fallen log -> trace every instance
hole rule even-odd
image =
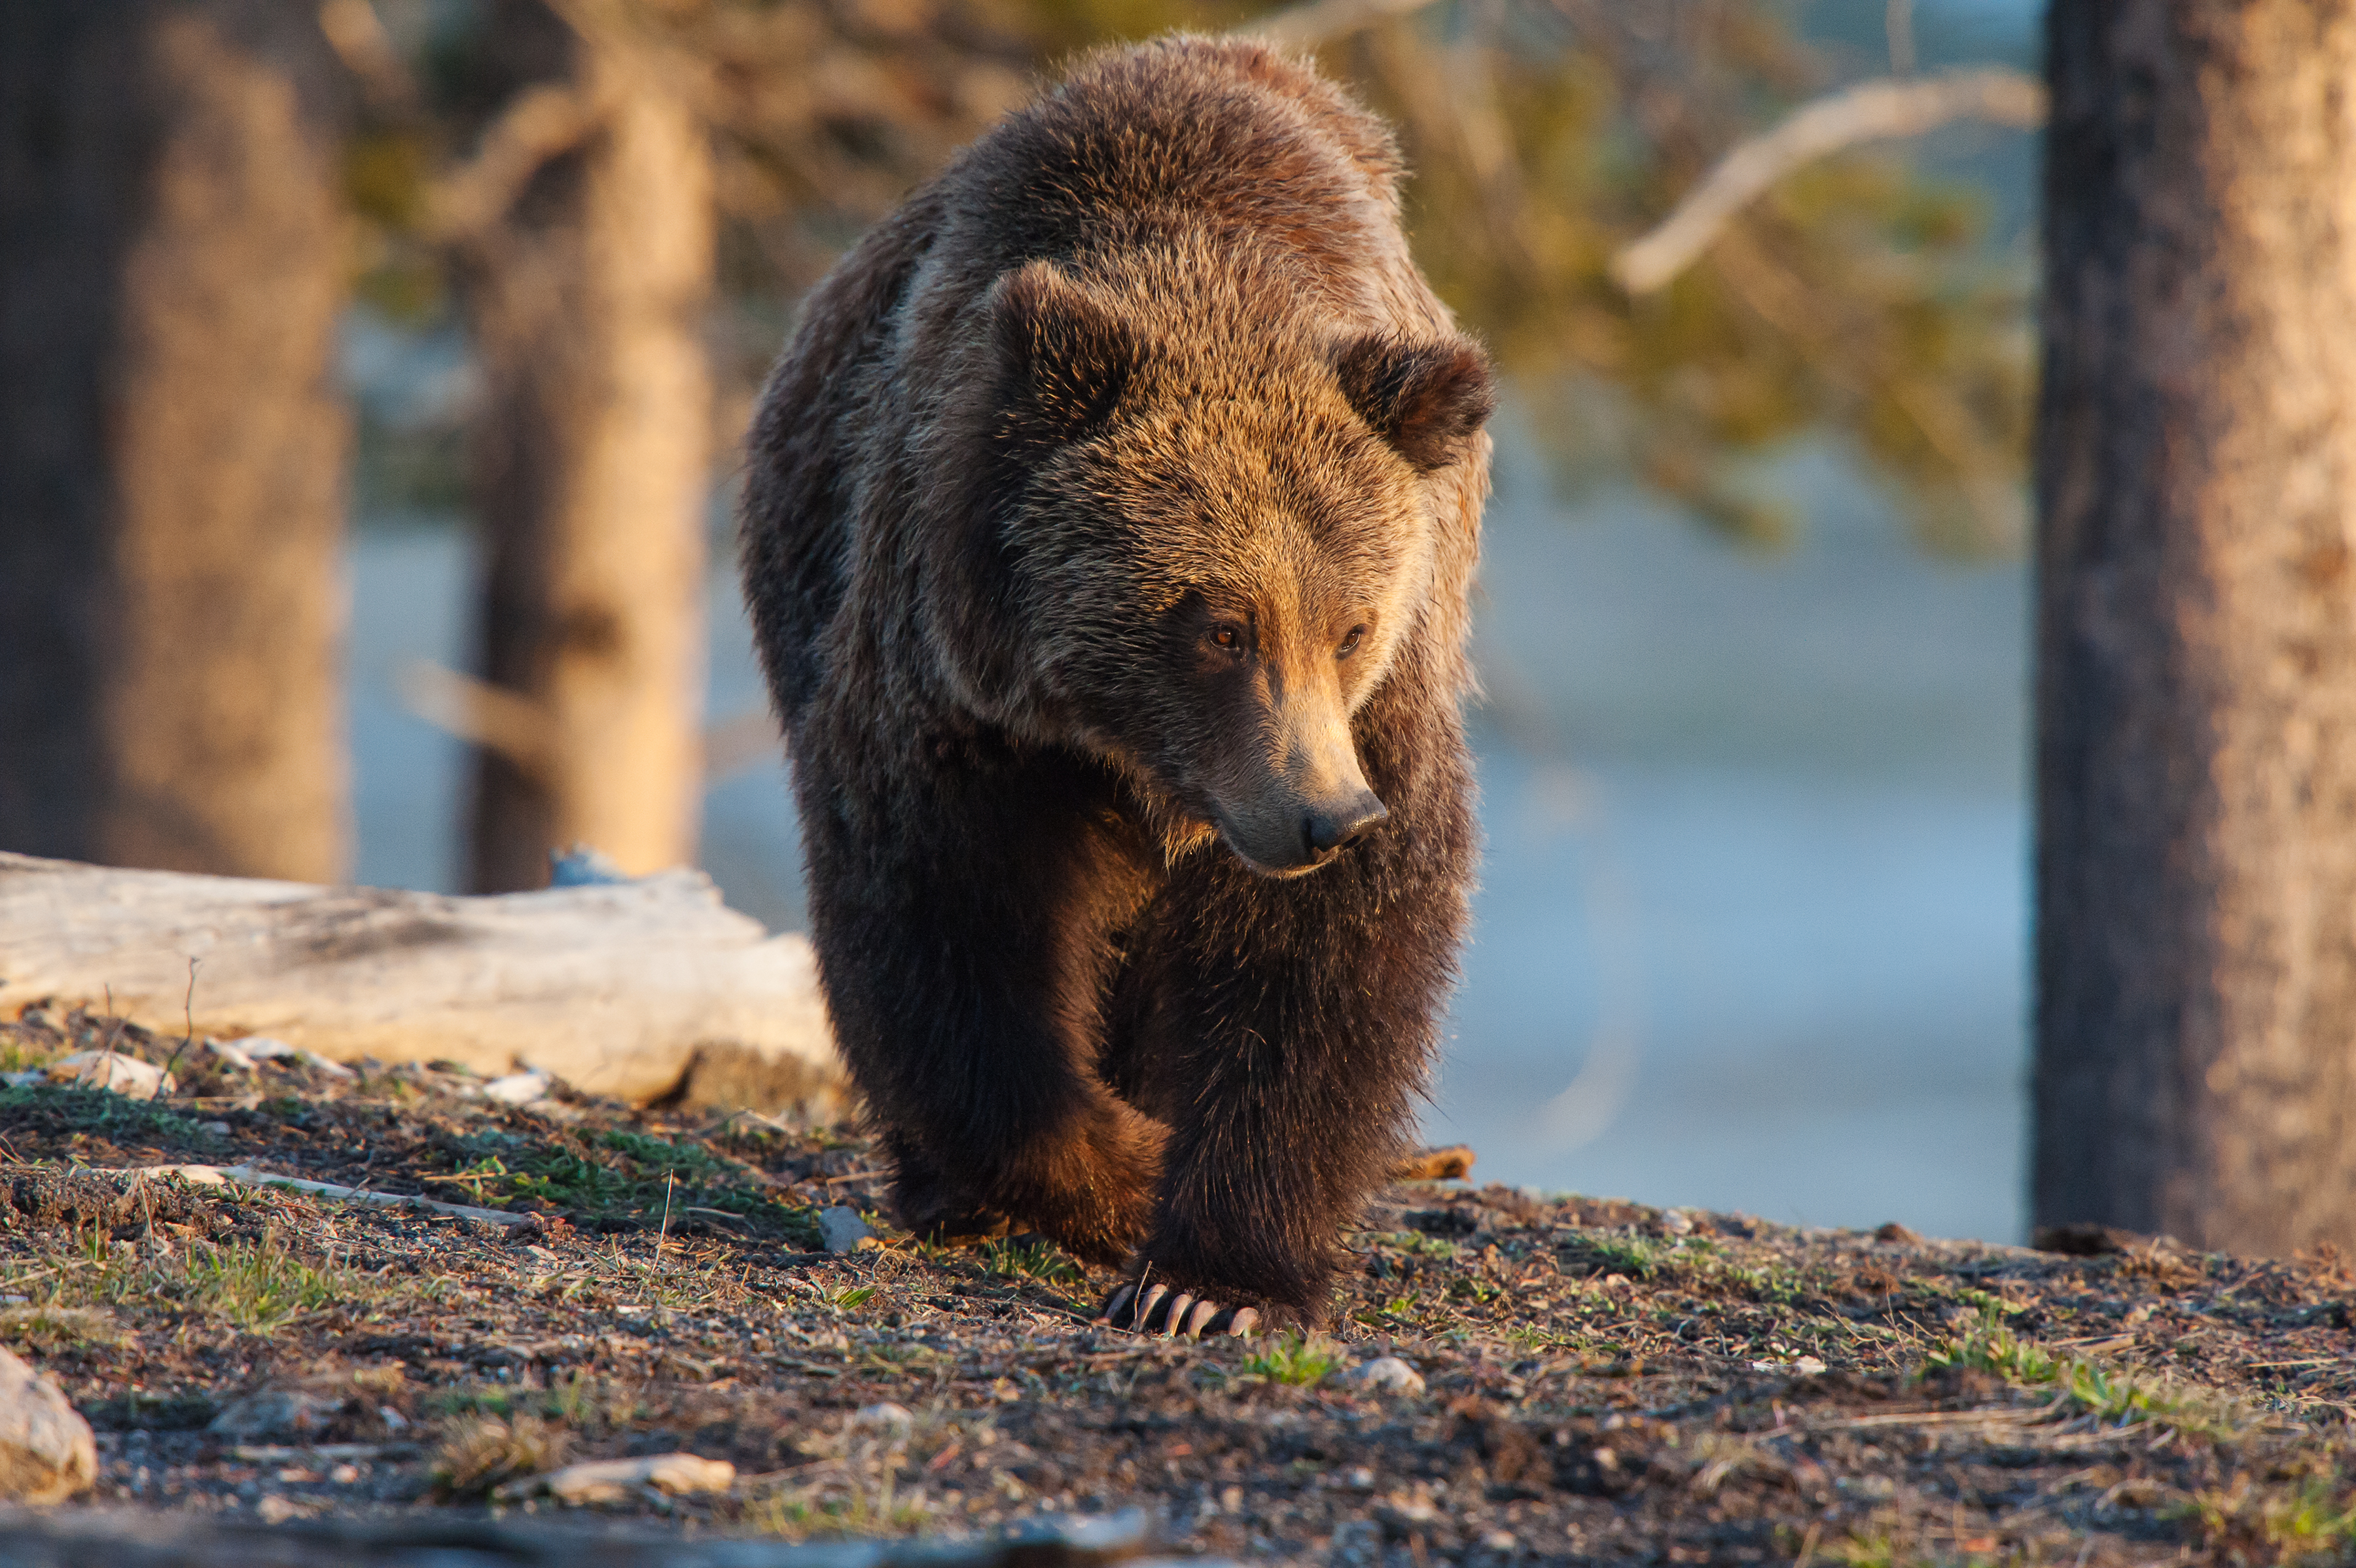
[[[769,934],[756,920],[727,908],[704,874],[682,868],[629,881],[474,897],[110,868],[0,853],[0,1011],[13,1016],[29,1004],[100,1007],[164,1034],[272,1036],[338,1061],[455,1061],[487,1076],[534,1067],[584,1090],[641,1103],[670,1097],[825,1115],[839,1107],[842,1081],[807,940]]]

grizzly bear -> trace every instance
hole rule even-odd
[[[1117,1326],[1183,1335],[1323,1322],[1342,1227],[1396,1157],[1430,1065],[1464,927],[1477,844],[1462,709],[1468,593],[1487,479],[1492,372],[1410,262],[1398,215],[1398,157],[1385,126],[1308,67],[1254,42],[1181,38],[1089,57],[1044,99],[1002,122],[866,236],[819,285],[765,391],[751,437],[742,520],[746,593],[793,768],[819,971],[841,1051],[894,1171],[893,1202],[908,1228],[943,1239],[1034,1229],[1086,1260],[1128,1265],[1105,1310]]]

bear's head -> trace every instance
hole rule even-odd
[[[1324,865],[1387,816],[1363,769],[1351,723],[1409,651],[1434,577],[1433,475],[1472,456],[1494,398],[1486,356],[1463,337],[1335,327],[1338,313],[1280,257],[1172,247],[1093,272],[1038,261],[999,278],[988,299],[997,382],[992,442],[1009,479],[996,530],[1021,629],[1025,681],[1065,735],[1128,772],[1154,810],[1173,851],[1215,833],[1255,871],[1291,876]]]

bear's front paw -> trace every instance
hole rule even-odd
[[[1125,1283],[1114,1292],[1098,1316],[1115,1327],[1171,1337],[1225,1334],[1240,1337],[1258,1331],[1263,1315],[1257,1307],[1226,1305],[1211,1296],[1152,1283],[1144,1284]]]

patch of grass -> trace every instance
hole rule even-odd
[[[315,1262],[294,1251],[274,1228],[257,1239],[241,1238],[218,1243],[191,1239],[181,1251],[143,1250],[130,1241],[110,1241],[104,1231],[93,1226],[34,1261],[33,1267],[10,1269],[5,1283],[14,1291],[41,1297],[16,1308],[13,1316],[52,1335],[81,1334],[85,1344],[112,1342],[88,1337],[111,1329],[111,1319],[94,1307],[149,1311],[161,1302],[223,1319],[250,1333],[266,1334],[309,1312],[341,1302],[370,1299],[373,1283],[329,1257]]]
[[[273,1231],[258,1242],[239,1241],[219,1246],[199,1242],[190,1245],[186,1261],[186,1299],[192,1306],[224,1318],[250,1333],[264,1334],[302,1315],[359,1294],[359,1282],[351,1273],[330,1262],[316,1265],[299,1257]]]
[[[572,1434],[530,1413],[507,1417],[474,1415],[461,1417],[451,1423],[434,1455],[430,1469],[437,1488],[447,1497],[482,1497],[507,1481],[552,1470],[562,1465],[572,1448]]]
[[[892,1476],[887,1472],[879,1484],[830,1488],[798,1488],[757,1500],[744,1510],[742,1522],[757,1532],[798,1540],[813,1536],[856,1538],[915,1533],[932,1521],[932,1505],[922,1496],[897,1496]]]
[[[1633,1236],[1584,1235],[1570,1244],[1569,1262],[1592,1274],[1618,1273],[1635,1280],[1651,1280],[1662,1265],[1665,1249],[1648,1239]]]
[[[1458,1249],[1453,1241],[1419,1231],[1408,1230],[1380,1233],[1372,1239],[1376,1244],[1412,1256],[1438,1259],[1453,1259]]]
[[[1282,1384],[1305,1387],[1316,1385],[1343,1366],[1344,1358],[1339,1348],[1321,1337],[1289,1334],[1272,1338],[1264,1348],[1244,1359],[1239,1367],[1240,1374]]]
[[[651,1226],[669,1205],[675,1229],[690,1208],[744,1220],[753,1228],[812,1251],[821,1243],[813,1208],[778,1197],[759,1186],[756,1176],[697,1143],[665,1139],[626,1129],[609,1129],[587,1142],[569,1147],[533,1147],[504,1135],[480,1137],[461,1145],[471,1156],[454,1172],[426,1178],[440,1187],[459,1188],[467,1201],[498,1208],[537,1202],[593,1222],[623,1219]]]
[[[1926,1369],[1933,1371],[1981,1370],[2024,1386],[2043,1387],[2055,1383],[2064,1369],[2048,1351],[2006,1328],[1991,1315],[1984,1315],[1980,1322],[1964,1335],[1928,1353]]]
[[[2340,1559],[2356,1541],[2356,1493],[2338,1493],[2322,1477],[2307,1477],[2293,1488],[2272,1492],[2253,1485],[2246,1475],[2237,1478],[2231,1488],[2201,1491],[2173,1510],[2173,1517],[2189,1528],[2201,1545],[2226,1561],[2265,1560],[2283,1563],[2302,1563],[2325,1559]]]
[[[42,1305],[0,1308],[0,1337],[18,1346],[45,1351],[80,1347],[108,1347],[121,1343],[125,1337],[112,1314],[103,1309]]]
[[[1086,1272],[1050,1243],[1043,1241],[1019,1242],[992,1240],[981,1248],[982,1265],[993,1275],[1026,1280],[1047,1285],[1075,1287],[1086,1284]]]
[[[104,1090],[29,1085],[0,1089],[0,1122],[19,1118],[39,1120],[65,1131],[97,1133],[113,1141],[176,1142],[208,1148],[220,1141],[195,1122],[164,1107]]]
[[[1972,1370],[1989,1373],[2023,1389],[2052,1391],[2065,1413],[2116,1427],[2151,1422],[2193,1436],[2231,1436],[2248,1425],[2246,1413],[2230,1401],[2208,1391],[2136,1378],[2088,1359],[2062,1359],[2005,1327],[1990,1313],[1962,1336],[1928,1353],[1925,1370]]]

